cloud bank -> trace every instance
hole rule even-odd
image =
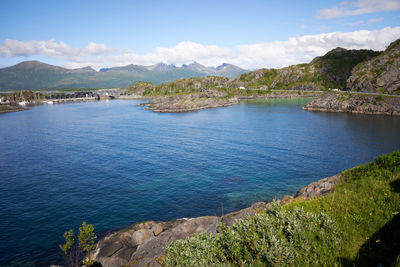
[[[316,17],[326,19],[349,16],[353,16],[372,13],[390,11],[395,11],[400,9],[400,0],[359,0],[356,2],[341,2],[338,6],[330,8],[323,9],[318,12]]]
[[[178,65],[190,63],[195,61],[208,66],[216,66],[226,62],[248,69],[265,68],[278,68],[294,64],[308,62],[317,56],[322,55],[339,46],[349,49],[364,49],[383,50],[393,41],[400,38],[400,27],[389,27],[373,31],[365,30],[349,32],[335,32],[312,35],[295,36],[283,41],[241,45],[231,48],[222,47],[215,45],[207,45],[191,42],[182,42],[173,47],[157,47],[149,54],[137,54],[128,49],[120,49],[110,48],[105,45],[92,42],[82,48],[73,48],[64,42],[58,42],[53,39],[46,41],[29,41],[25,42],[7,39],[4,43],[0,43],[0,57],[31,57],[41,55],[65,60],[65,67],[72,68],[84,67],[89,65],[98,69],[103,67],[122,66],[130,64],[145,65],[151,65],[161,62]]]

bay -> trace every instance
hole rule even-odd
[[[0,264],[46,265],[60,262],[61,255],[58,246],[62,241],[62,234],[70,228],[76,229],[83,221],[94,224],[96,232],[102,234],[140,221],[151,220],[165,220],[206,215],[218,215],[246,207],[257,201],[266,201],[296,192],[300,187],[318,179],[336,174],[355,165],[367,162],[381,154],[400,149],[400,117],[302,111],[301,107],[310,99],[297,99],[244,101],[237,105],[188,113],[156,113],[137,106],[140,101],[107,101],[38,106],[26,111],[0,115]]]

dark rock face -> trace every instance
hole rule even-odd
[[[261,202],[256,202],[251,207],[227,214],[221,217],[211,216],[207,216],[187,219],[187,218],[164,222],[150,221],[136,224],[109,235],[99,241],[92,255],[93,260],[102,264],[103,267],[136,266],[155,266],[160,267],[167,244],[178,239],[184,239],[202,231],[210,233],[216,234],[218,226],[223,222],[230,227],[238,219],[243,219],[266,210],[270,207],[271,203]],[[340,175],[322,179],[300,189],[294,196],[286,196],[277,202],[284,204],[292,202],[297,198],[305,198],[320,197],[325,195],[334,190],[335,186],[340,180]]]
[[[372,92],[394,94],[400,94],[400,39],[391,44],[382,54],[358,65],[354,68],[350,76],[347,80],[346,86],[349,90],[354,91]]]
[[[343,94],[327,93],[315,99],[307,104],[302,108],[305,110],[314,111],[337,112],[364,113],[362,114],[390,115],[400,115],[400,97],[388,97],[372,95],[354,94],[347,93]]]

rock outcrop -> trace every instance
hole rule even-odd
[[[313,111],[336,112],[363,113],[362,114],[391,115],[400,115],[400,97],[390,97],[379,95],[358,94],[346,93],[342,93],[338,94],[334,93],[326,93],[314,99],[303,107],[304,110]]]
[[[184,239],[202,231],[210,233],[217,233],[219,224],[222,222],[230,226],[238,219],[242,219],[255,214],[266,210],[270,207],[271,203],[261,202],[257,202],[250,207],[234,212],[229,213],[220,217],[214,216],[206,216],[189,219],[185,218],[172,221],[162,222],[151,221],[139,223],[128,227],[106,236],[97,243],[95,250],[92,255],[93,260],[100,263],[104,267],[135,266],[162,266],[165,249],[169,242],[180,239]],[[283,204],[289,203],[298,199],[305,199],[323,196],[334,190],[335,186],[340,180],[340,176],[336,175],[331,177],[322,179],[302,188],[294,196],[286,196],[281,200],[277,201]]]
[[[340,178],[340,175],[337,175],[319,180],[301,188],[294,196],[294,198],[304,198],[306,199],[316,197],[321,197],[326,195],[332,191],[335,187],[335,185],[339,182]]]
[[[392,43],[383,53],[376,57],[360,64],[355,67],[347,81],[346,87],[352,91],[373,92],[377,93],[400,94],[400,38],[398,40]]]
[[[233,105],[238,103],[238,97],[228,97],[226,93],[215,90],[207,90],[200,93],[177,95],[160,97],[152,98],[148,103],[142,104],[148,107],[146,108],[152,110],[156,112],[169,112],[173,113],[182,112],[196,111],[202,109],[221,107]]]
[[[217,228],[221,221],[221,218],[214,216],[205,216],[201,217],[188,219],[181,219],[172,221],[164,222],[148,221],[150,222],[139,223],[108,236],[98,242],[93,256],[95,261],[100,262],[105,267],[117,267],[126,265],[133,266],[160,266],[159,262],[164,253],[166,245],[172,241],[186,238],[202,231],[206,231],[210,233],[217,233]]]

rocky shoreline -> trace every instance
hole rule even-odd
[[[155,112],[165,112],[173,113],[197,111],[203,109],[222,107],[238,104],[240,100],[255,99],[267,99],[288,98],[311,97],[315,97],[320,95],[320,93],[314,92],[272,92],[262,95],[240,96],[241,95],[229,96],[227,93],[216,90],[209,90],[199,93],[165,96],[161,96],[150,98],[148,103],[141,104],[138,106],[146,106],[146,108]]]
[[[333,93],[325,93],[307,104],[301,109],[311,111],[336,112],[341,112],[365,114],[384,115],[400,115],[400,97],[378,95],[342,93],[337,94]]]
[[[184,218],[171,221],[162,222],[158,221],[149,221],[135,224],[116,232],[110,234],[100,240],[97,244],[92,256],[93,261],[101,263],[102,267],[132,266],[162,266],[165,249],[168,243],[175,240],[184,239],[202,231],[213,233],[217,233],[218,226],[222,221],[230,227],[238,219],[242,219],[268,209],[272,203],[258,202],[247,208],[221,216],[205,216],[194,218]],[[319,180],[301,188],[294,196],[286,196],[277,202],[286,204],[297,200],[323,196],[333,191],[336,184],[340,182],[340,174]]]
[[[20,106],[6,105],[1,104],[3,105],[0,105],[0,114],[3,113],[14,112],[26,110],[27,109]]]
[[[155,112],[165,112],[174,113],[195,111],[203,109],[212,108],[223,107],[233,105],[238,103],[239,101],[237,97],[228,97],[226,93],[215,90],[208,90],[203,92],[194,94],[187,94],[167,96],[162,96],[151,98],[148,103],[140,104],[140,106],[147,106],[146,110],[147,109],[152,110]]]

